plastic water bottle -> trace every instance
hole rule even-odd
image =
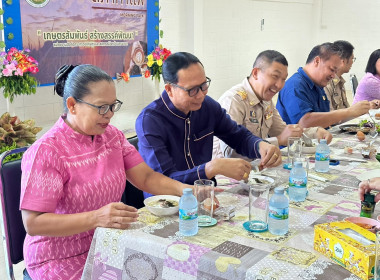
[[[323,172],[325,173],[329,171],[330,151],[330,150],[325,139],[321,139],[316,149],[315,164],[315,171],[319,172]]]
[[[288,188],[289,199],[296,202],[303,201],[306,199],[307,195],[307,174],[304,168],[303,167],[301,162],[294,162],[294,165],[290,173],[289,180],[289,190]]]
[[[289,219],[288,221],[289,213],[289,202],[288,198],[284,195],[284,187],[278,187],[274,189],[274,193],[269,202],[269,211],[268,228],[270,232],[275,235],[285,235],[288,231]]]
[[[193,194],[192,188],[185,188],[179,202],[179,232],[183,235],[188,236],[192,236],[198,234],[198,203],[196,198]]]

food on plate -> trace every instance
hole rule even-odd
[[[212,206],[211,202],[212,204],[211,198],[206,198],[203,203],[203,207],[208,210],[210,211],[212,207],[210,206]],[[216,210],[219,206],[214,200],[214,203],[213,210]]]
[[[363,141],[365,140],[365,135],[362,131],[358,131],[357,134],[357,136],[358,140]]]
[[[368,131],[372,129],[375,125],[377,132],[380,132],[380,124],[375,124],[371,121],[365,120],[361,120],[359,123],[359,127],[363,129],[367,129]],[[364,132],[366,132],[365,130]]]
[[[148,203],[148,206],[154,207],[167,208],[174,207],[178,206],[178,202],[173,200],[165,199],[157,199],[159,200],[155,200]]]

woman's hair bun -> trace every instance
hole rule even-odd
[[[55,76],[55,81],[54,90],[59,96],[63,97],[64,93],[64,89],[65,83],[69,74],[77,65],[64,65],[60,67]]]

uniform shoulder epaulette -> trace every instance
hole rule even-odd
[[[240,95],[242,99],[243,100],[247,99],[247,93],[244,91],[238,91],[236,94]]]

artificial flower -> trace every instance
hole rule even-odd
[[[151,78],[153,79],[151,80],[156,79],[160,82],[160,77],[162,73],[162,66],[164,61],[171,55],[171,51],[167,49],[162,47],[162,45],[158,45],[147,57],[147,64],[148,68],[145,72],[144,74],[145,78],[153,77]]]
[[[8,52],[0,52],[0,85],[3,89],[3,94],[5,98],[9,98],[12,103],[15,95],[28,94],[28,95],[36,92],[37,80],[33,77],[28,74],[30,73],[34,74],[39,71],[38,62],[34,58],[29,55],[30,49],[19,50],[15,47],[11,47]]]

